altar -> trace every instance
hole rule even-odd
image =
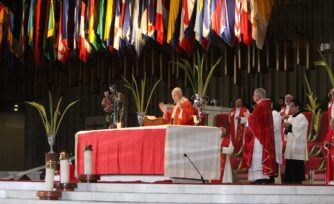
[[[165,125],[161,126],[155,126],[115,129],[111,129],[88,131],[81,131],[75,134],[75,139],[76,175],[84,174],[84,154],[83,150],[85,145],[92,145],[92,168],[93,174],[102,175],[156,175],[177,178],[200,179],[200,175],[192,165],[189,159],[192,161],[205,180],[211,180],[220,178],[220,131],[217,127],[194,126],[184,126]]]

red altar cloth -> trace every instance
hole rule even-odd
[[[129,129],[125,130],[116,130],[118,129],[87,132],[78,134],[76,154],[77,154],[77,170],[78,174],[84,174],[84,146],[87,144],[91,144],[93,149],[92,156],[92,173],[101,175],[106,174],[129,174],[136,175],[134,174],[149,175],[164,175],[164,153],[166,128],[158,128],[141,130],[137,129]]]

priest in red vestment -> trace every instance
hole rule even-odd
[[[196,109],[194,108],[192,104],[187,98],[183,96],[182,89],[178,87],[175,87],[172,92],[172,96],[174,103],[174,104],[170,110],[171,111],[167,111],[167,107],[164,103],[160,103],[159,106],[160,109],[163,113],[163,117],[165,121],[167,124],[182,125],[194,125],[194,121],[193,116],[198,114]]]
[[[235,107],[231,109],[229,114],[230,130],[230,134],[235,153],[239,153],[243,145],[245,128],[246,120],[246,113],[249,113],[247,108],[243,106],[242,100],[243,99],[239,98],[235,100]]]
[[[272,112],[270,106],[270,100],[266,99],[266,92],[263,88],[255,89],[253,98],[256,105],[252,113],[247,115],[248,120],[247,125],[245,136],[245,141],[243,155],[243,167],[248,168],[248,179],[253,183],[271,183],[274,181],[273,176],[277,175],[277,167],[275,157],[274,130],[273,123],[273,119]]]
[[[324,141],[324,146],[327,152],[326,172],[326,183],[329,183],[334,184],[334,104],[333,106],[334,100],[334,89],[331,89],[330,94],[330,100],[328,103],[328,113],[329,125],[327,135]]]

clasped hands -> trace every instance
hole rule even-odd
[[[288,122],[284,122],[284,127],[287,128],[292,124]]]

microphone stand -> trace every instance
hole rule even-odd
[[[200,172],[192,161],[185,152],[184,155],[184,157],[186,157],[197,172],[199,175],[203,184],[205,184],[205,181],[203,177]]]

